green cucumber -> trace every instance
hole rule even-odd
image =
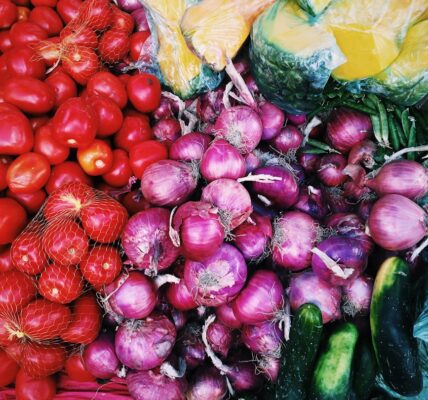
[[[417,395],[422,389],[423,382],[417,354],[417,344],[412,335],[413,318],[411,292],[411,277],[408,265],[401,259],[397,257],[391,257],[384,261],[378,272],[375,280],[371,304],[370,317],[370,322],[373,346],[378,366],[385,382],[395,391],[404,396]]]
[[[377,370],[376,360],[375,358],[370,339],[360,338],[357,344],[353,365],[353,387],[352,400],[368,400],[374,387]]]
[[[321,338],[323,328],[321,312],[317,306],[309,303],[301,306],[297,311],[292,321],[290,332],[290,337],[287,342],[278,379],[276,383],[273,395],[270,399],[281,400],[301,400],[305,399],[312,374],[315,360]]]
[[[353,356],[359,334],[355,325],[351,323],[344,323],[336,327],[332,334],[328,337],[326,347],[320,355],[317,361],[312,382],[310,400],[348,400],[350,395],[351,385],[351,377]]]

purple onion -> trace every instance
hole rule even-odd
[[[247,391],[256,389],[262,385],[263,383],[261,376],[256,373],[256,369],[254,364],[246,361],[247,362],[237,362],[231,365],[230,366],[230,371],[226,374],[230,381],[232,385],[233,389],[239,392],[243,391]]]
[[[200,367],[195,372],[192,377],[187,394],[187,400],[222,400],[227,396],[228,392],[225,378],[215,367]]]
[[[168,301],[172,306],[178,310],[185,311],[197,308],[198,306],[189,290],[186,285],[183,278],[184,269],[184,265],[178,265],[174,270],[174,275],[181,279],[179,283],[171,283],[168,287],[165,294]]]
[[[374,204],[374,200],[363,200],[359,203],[358,208],[358,215],[362,221],[367,222],[369,216],[372,208]]]
[[[270,140],[274,138],[280,131],[284,124],[285,118],[284,114],[281,109],[269,102],[264,102],[259,104],[259,114],[262,124],[263,128],[262,135],[262,140]]]
[[[135,30],[138,32],[144,31],[148,31],[150,30],[148,22],[146,17],[146,13],[144,8],[140,8],[135,10],[131,13],[131,15],[134,19],[135,23]]]
[[[301,152],[298,156],[298,162],[302,167],[306,173],[312,173],[318,170],[321,157],[320,155]]]
[[[323,184],[327,186],[332,187],[340,185],[346,181],[347,177],[343,171],[346,166],[346,159],[342,155],[338,154],[329,154],[321,157],[321,158],[318,170],[318,176],[320,180]]]
[[[340,188],[334,187],[330,188],[326,187],[322,189],[329,208],[331,212],[336,213],[342,213],[349,212],[351,208],[351,204],[348,201],[344,196],[344,192]]]
[[[200,161],[205,151],[208,147],[211,140],[211,137],[205,134],[197,132],[192,132],[182,136],[175,141],[170,147],[169,156],[172,160],[183,161]]]
[[[206,358],[206,354],[204,345],[201,338],[200,326],[193,323],[190,323],[185,326],[184,330],[180,334],[177,341],[176,348],[177,353],[186,363],[187,369],[193,369],[203,364]]]
[[[197,113],[199,117],[203,122],[207,123],[214,124],[221,112],[225,109],[223,101],[223,95],[224,91],[223,87],[213,91],[210,91],[198,97],[197,102]]]
[[[299,197],[298,202],[292,207],[298,210],[308,214],[316,219],[323,219],[327,215],[328,211],[327,205],[322,190],[311,186],[300,186]]]
[[[278,378],[281,366],[281,359],[275,357],[265,356],[257,361],[257,368],[269,382],[276,382]]]
[[[297,151],[300,147],[303,141],[303,135],[295,126],[291,125],[287,125],[287,126],[280,130],[279,134],[272,140],[272,144],[276,149],[282,153],[286,154],[290,151]]]
[[[366,140],[359,142],[354,145],[349,153],[348,158],[348,164],[358,164],[363,166],[368,169],[372,169],[375,163],[374,156],[376,151],[376,147],[375,143],[369,140]]]
[[[231,329],[220,322],[215,321],[209,325],[207,332],[207,339],[210,346],[215,352],[220,354],[222,357],[226,358],[232,344],[233,338]]]
[[[138,0],[118,0],[117,4],[120,9],[126,11],[126,12],[130,12],[134,11],[143,7],[142,3]]]
[[[275,321],[266,321],[257,325],[244,325],[241,332],[241,340],[252,352],[260,354],[264,356],[269,356],[279,358],[281,350],[283,336],[282,332]]]
[[[156,110],[152,112],[152,116],[155,120],[159,120],[172,117],[173,115],[172,104],[172,100],[169,98],[162,95],[160,104]]]
[[[187,322],[188,316],[184,311],[178,310],[174,308],[173,310],[172,308],[170,315],[173,322],[177,331],[178,331],[182,330],[185,326]]]
[[[242,322],[237,319],[230,304],[225,303],[215,308],[216,318],[217,316],[218,321],[225,325],[226,326],[233,329],[238,329],[242,326]]]
[[[343,287],[343,304],[342,308],[345,314],[355,317],[357,315],[368,315],[370,308],[370,306],[373,288],[373,279],[367,276],[359,276],[347,285]]]
[[[246,75],[245,76],[244,80],[247,87],[253,95],[258,95],[260,92],[258,87],[252,75],[250,73]]]
[[[254,171],[255,169],[260,167],[261,165],[261,161],[257,155],[253,152],[247,154],[245,158],[246,172],[249,173]]]
[[[289,121],[295,125],[298,126],[305,124],[306,120],[306,115],[304,114],[295,114],[285,113],[286,120]]]
[[[153,129],[153,133],[156,138],[160,141],[164,141],[175,142],[181,135],[181,127],[179,122],[174,118],[166,118],[158,121],[154,124]]]

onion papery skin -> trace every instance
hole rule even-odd
[[[300,186],[298,202],[292,207],[307,214],[316,219],[322,219],[326,216],[328,212],[328,208],[322,190],[311,186]]]
[[[252,182],[252,190],[258,195],[264,196],[266,198],[275,206],[279,208],[288,208],[292,206],[297,202],[299,194],[299,189],[295,177],[291,171],[279,166],[270,166],[257,169],[254,171],[254,175],[264,174],[280,178],[280,180],[276,180],[271,183],[256,182]]]
[[[353,317],[356,315],[364,316],[369,314],[371,300],[373,289],[373,278],[366,276],[359,276],[347,285],[343,287],[343,309],[344,313]]]
[[[219,89],[213,90],[201,95],[197,99],[197,113],[199,117],[203,122],[207,123],[214,124],[216,120],[220,114],[225,108],[223,101],[223,97],[224,89],[220,87]]]
[[[290,151],[297,151],[303,143],[303,135],[295,126],[291,125],[287,125],[287,126],[280,130],[280,132],[276,135],[272,141],[272,145],[279,151],[284,154],[286,154]]]
[[[174,206],[179,205],[186,201],[196,188],[197,182],[197,178],[191,166],[183,162],[172,160],[162,160],[148,166],[144,172],[141,181],[141,190],[147,201],[156,206]]]
[[[396,251],[403,250],[411,247],[418,243],[423,237],[427,235],[426,220],[426,215],[424,210],[411,200],[401,195],[390,194],[384,196],[375,202],[369,215],[368,222],[369,233],[373,240],[380,246],[387,250]]]
[[[180,137],[172,144],[170,148],[169,155],[170,159],[180,161],[185,161],[189,162],[194,161],[200,161],[203,155],[208,147],[211,140],[210,136],[202,133],[196,132],[191,132]]]
[[[274,233],[272,247],[272,253],[273,261],[278,265],[291,271],[298,271],[310,266],[312,257],[311,249],[313,248],[316,242],[318,233],[317,225],[315,221],[311,216],[300,211],[291,211],[284,214],[274,222]]]
[[[213,255],[201,261],[186,260],[184,268],[184,279],[187,287],[197,303],[201,305],[215,307],[230,301],[236,297],[243,287],[247,278],[247,266],[243,256],[236,248],[228,244],[223,244]]]
[[[358,164],[368,169],[372,169],[375,163],[374,156],[376,149],[375,143],[369,140],[366,140],[359,142],[354,145],[349,153],[348,158],[348,164]]]
[[[189,385],[189,389],[187,393],[187,400],[221,400],[225,398],[228,392],[225,378],[218,370],[213,367],[200,367],[195,372]]]
[[[321,158],[318,170],[318,176],[321,182],[325,185],[331,187],[339,186],[347,180],[347,176],[343,171],[346,166],[346,159],[342,155],[338,154],[329,154],[321,157]]]
[[[176,337],[176,332],[174,324],[168,318],[163,315],[153,315],[143,320],[125,321],[119,328],[116,333],[115,342],[115,348],[117,356],[122,363],[129,368],[136,370],[148,370],[160,366],[170,354],[175,343]]]
[[[217,321],[213,321],[208,328],[207,333],[207,339],[210,346],[215,352],[220,354],[222,357],[226,358],[230,349],[232,345],[233,337],[231,329],[221,323]]]
[[[169,224],[170,214],[169,210],[161,208],[151,208],[140,212],[131,217],[124,229],[122,236],[122,245],[127,256],[134,266],[140,269],[153,269],[162,270],[169,267],[179,255],[179,250],[172,242],[169,236]]]
[[[83,355],[84,364],[87,371],[97,378],[104,379],[110,379],[116,375],[120,367],[120,362],[115,352],[114,341],[114,337],[108,334],[103,333],[93,342],[86,346]]]
[[[200,167],[201,175],[209,182],[222,178],[237,179],[244,176],[246,172],[245,160],[238,150],[224,139],[219,139],[212,142],[212,143],[205,152],[201,160]]]
[[[290,288],[289,295],[290,305],[293,311],[295,311],[302,305],[306,303],[312,303],[319,307],[322,314],[323,324],[327,323],[331,321],[340,319],[342,316],[340,307],[341,295],[342,295],[341,288],[334,286],[323,280],[314,273],[312,272],[303,272],[292,277],[290,281]]]
[[[261,140],[270,140],[277,136],[285,122],[285,116],[282,110],[273,104],[269,102],[264,102],[259,104],[259,114],[263,127],[262,135]]]
[[[241,334],[241,341],[253,352],[266,356],[279,357],[281,349],[283,335],[282,332],[275,321],[266,321],[257,325],[244,325]]]
[[[105,291],[109,298],[108,302],[114,312],[125,318],[132,319],[139,319],[147,317],[152,312],[156,305],[157,301],[157,291],[152,281],[141,272],[136,271],[132,271],[127,274],[123,274],[117,278],[114,282],[107,286]]]
[[[283,287],[281,282],[274,272],[266,270],[257,270],[249,280],[246,286],[232,304],[232,308],[236,318],[244,324],[257,324],[272,319],[277,312],[281,310],[284,301],[283,296]]]
[[[242,322],[237,319],[230,304],[225,303],[225,304],[219,306],[215,308],[216,318],[217,316],[218,321],[232,329],[237,329],[241,328],[242,324]]]
[[[426,168],[417,162],[409,160],[396,160],[382,166],[379,171],[373,179],[367,181],[366,185],[371,189],[374,190],[379,197],[389,194],[396,194],[404,196],[412,200],[418,199],[426,195],[428,191],[428,176]]]
[[[327,137],[333,147],[343,153],[348,153],[354,145],[369,138],[372,132],[372,125],[370,117],[368,115],[352,110],[341,108],[333,111],[327,124]]]

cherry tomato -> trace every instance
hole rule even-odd
[[[10,31],[8,30],[3,30],[5,31],[0,31],[0,52],[5,53],[13,47],[10,37]]]
[[[62,266],[66,266],[78,264],[86,255],[88,250],[88,238],[78,224],[70,220],[58,218],[51,220],[43,235],[43,244],[46,254],[55,262]]]
[[[145,47],[144,45],[146,41],[150,35],[150,31],[143,31],[139,32],[136,32],[131,35],[130,40],[130,54],[131,60],[135,62],[139,60],[144,53]]]
[[[94,381],[97,379],[87,371],[83,363],[82,356],[79,354],[72,354],[67,360],[65,364],[65,370],[69,378],[75,381],[86,382]]]
[[[81,46],[70,46],[65,48],[62,64],[66,72],[78,83],[82,85],[87,85],[88,79],[96,73],[100,68],[100,63],[97,55],[94,50]]]
[[[45,75],[46,67],[42,59],[38,59],[37,55],[34,50],[27,47],[18,47],[14,48],[6,53],[6,62],[8,73],[12,76],[19,76],[30,77],[38,79],[42,79]]]
[[[129,14],[120,10],[118,7],[112,7],[112,17],[110,29],[124,32],[129,35],[133,32],[134,28],[134,18]]]
[[[135,115],[126,115],[123,121],[122,127],[120,129],[116,134],[114,138],[115,144],[116,146],[129,152],[137,144],[146,141],[153,138],[152,128],[150,126],[149,118],[145,115],[141,114]]]
[[[6,272],[11,270],[14,268],[12,263],[10,247],[7,247],[1,250],[0,251],[0,273]]]
[[[112,11],[110,3],[108,0],[85,0],[79,10],[79,14],[77,20],[80,23],[84,22],[88,26],[95,30],[101,31],[105,29],[110,25],[112,16]]]
[[[56,165],[61,163],[65,161],[68,157],[70,152],[69,147],[65,146],[61,144],[53,138],[53,127],[51,123],[48,124],[37,129],[34,138],[34,152],[45,156],[51,165]]]
[[[30,13],[29,20],[35,23],[45,30],[48,34],[48,36],[53,36],[58,35],[61,31],[63,27],[63,23],[60,17],[52,8],[45,6],[36,6]]]
[[[11,243],[15,239],[25,226],[27,221],[27,215],[24,208],[15,200],[10,198],[0,198],[0,245]]]
[[[98,128],[97,117],[93,109],[82,99],[77,97],[78,98],[72,98],[60,105],[53,118],[54,139],[58,141],[60,144],[71,147],[85,147],[92,143],[95,137]]]
[[[105,142],[101,140],[96,139],[88,146],[83,148],[79,148],[77,152],[77,158],[80,165],[85,172],[89,175],[94,176],[98,176],[103,174],[109,171],[113,164],[113,154],[111,149],[109,145]]]
[[[79,12],[79,9],[82,3],[82,0],[58,0],[56,7],[56,9],[58,13],[61,17],[65,24],[67,24],[78,16]]]
[[[43,190],[39,190],[35,192],[27,194],[25,193],[14,193],[8,190],[6,194],[8,198],[9,197],[14,199],[20,203],[24,207],[28,214],[35,215],[40,209],[44,203],[46,199],[46,192]]]
[[[72,316],[71,321],[66,331],[60,336],[64,341],[69,343],[84,344],[88,344],[94,341],[98,335],[101,327],[101,311],[94,294],[90,292],[78,298],[72,305]]]
[[[45,83],[37,79],[30,77],[18,77],[11,79],[5,84],[4,88],[5,92],[4,97],[6,101],[17,106],[18,108],[27,113],[36,114],[41,114],[49,112],[53,108],[55,101],[55,94],[53,89]]]
[[[102,175],[103,180],[108,184],[114,187],[121,187],[127,185],[132,175],[132,170],[127,152],[121,149],[117,149],[113,151],[113,162],[112,166],[108,172]]]
[[[6,103],[0,103],[0,154],[7,155],[18,155],[30,151],[33,145],[33,132],[28,118],[17,109],[16,111],[6,106]]]
[[[6,177],[8,184],[10,190],[15,193],[25,193],[27,194],[35,192],[41,189],[47,182],[51,173],[49,161],[44,155],[36,153],[31,152],[20,155],[9,166]]]
[[[9,385],[15,382],[16,376],[19,370],[19,365],[9,356],[8,356],[6,352],[0,349],[0,387],[4,387]]]
[[[18,14],[17,8],[15,4],[14,4],[9,0],[0,0],[0,29],[7,29],[11,27],[13,23],[17,20]]]
[[[48,194],[50,194],[55,190],[59,188],[63,185],[73,182],[78,182],[83,183],[88,185],[92,185],[91,177],[87,176],[77,162],[67,161],[63,163],[56,165],[52,170],[51,175],[45,187]]]
[[[131,215],[132,215],[140,211],[146,210],[146,209],[150,208],[150,203],[145,199],[140,190],[133,190],[135,191],[128,192],[123,198],[121,202],[125,207],[129,213]]]
[[[41,127],[46,125],[50,120],[49,117],[45,116],[40,116],[38,117],[34,117],[30,119],[30,123],[33,130],[35,130]]]
[[[22,369],[18,373],[16,377],[16,400],[53,400],[55,396],[56,390],[56,382],[52,376],[41,378],[33,378]]]
[[[102,246],[97,246],[91,249],[87,256],[82,260],[79,267],[85,279],[94,286],[106,285],[112,282],[120,273],[122,266],[121,256],[118,250],[113,247],[104,245]]]
[[[98,137],[104,137],[109,136],[113,134],[118,131],[121,127],[123,122],[123,118],[122,111],[114,101],[107,97],[103,95],[93,95],[88,97],[88,101],[91,105],[96,113],[98,117],[98,131],[97,133]]]
[[[61,370],[65,364],[66,356],[65,348],[62,344],[48,343],[50,344],[29,343],[25,343],[22,353],[22,367],[29,375],[37,378],[49,376]]]
[[[119,79],[111,73],[106,71],[100,71],[92,76],[89,80],[87,85],[87,89],[88,95],[100,94],[104,95],[114,101],[121,109],[124,108],[128,100],[126,90]]]
[[[101,57],[105,62],[114,64],[120,61],[126,56],[129,51],[129,34],[123,31],[109,30],[104,32],[100,39],[99,44],[98,50]]]
[[[48,265],[48,261],[42,246],[40,234],[29,231],[28,232],[24,232],[15,239],[11,247],[11,257],[14,267],[20,271],[32,275],[41,273],[46,267]]]
[[[18,22],[13,25],[10,31],[12,44],[15,46],[18,46],[34,44],[40,41],[46,40],[48,37],[48,33],[42,28],[34,22],[26,21],[21,21],[23,22]]]
[[[23,22],[28,21],[30,13],[30,9],[28,7],[22,6],[18,6],[17,9],[18,13],[18,17],[17,21],[19,22]]]
[[[0,284],[0,314],[7,312],[15,313],[19,311],[33,300],[37,293],[37,289],[32,278],[22,272],[14,270],[2,273]]]
[[[77,88],[76,84],[72,78],[68,74],[64,72],[59,71],[54,73],[46,78],[45,82],[54,89],[55,93],[55,107],[58,107],[62,104],[67,100],[73,97],[77,97]]]
[[[119,238],[127,221],[128,214],[125,208],[118,202],[111,198],[107,197],[97,202],[93,202],[81,210],[81,221],[86,233],[88,234],[91,239],[101,243],[112,243]]]
[[[158,161],[168,158],[168,152],[167,148],[164,144],[154,140],[150,140],[137,144],[131,148],[129,155],[132,170],[134,174],[137,178],[141,178],[146,168],[150,165]]]
[[[21,312],[20,325],[20,330],[29,338],[33,340],[44,340],[53,339],[60,336],[66,330],[71,318],[71,311],[67,306],[49,301],[45,299],[37,299],[27,305]]]
[[[153,75],[146,73],[139,73],[130,78],[127,84],[127,93],[130,101],[135,108],[139,111],[145,113],[153,112],[160,105],[161,95],[161,86],[159,80]]]
[[[89,27],[71,23],[73,24],[68,25],[61,31],[60,36],[61,43],[66,46],[71,45],[76,45],[86,47],[93,49],[97,48],[98,44],[98,38],[95,32]]]

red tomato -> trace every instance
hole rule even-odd
[[[7,188],[7,181],[6,177],[8,168],[11,162],[10,158],[5,158],[8,156],[2,156],[4,157],[0,157],[0,191],[2,191]]]
[[[17,20],[18,15],[18,11],[16,5],[14,4],[9,0],[0,0],[0,29],[7,29],[11,27],[13,23]]]
[[[27,113],[36,114],[41,114],[49,112],[53,108],[55,101],[55,92],[49,85],[37,79],[30,77],[17,77],[12,79],[11,79],[5,84],[4,89],[5,90],[4,97],[6,101],[17,106],[18,108]]]
[[[38,117],[34,117],[30,119],[30,123],[33,130],[35,130],[41,127],[46,125],[50,120],[49,117],[45,116],[40,116]]]
[[[53,36],[58,35],[61,31],[63,27],[63,23],[60,17],[52,8],[45,6],[38,6],[31,10],[29,20],[37,24],[47,32],[49,36]]]
[[[70,152],[69,147],[65,146],[61,144],[53,138],[53,127],[51,123],[48,124],[37,129],[34,138],[34,152],[42,155],[46,157],[51,165],[59,164],[65,161],[68,157]]]
[[[8,184],[10,190],[15,193],[27,193],[25,194],[33,193],[41,189],[48,181],[50,174],[50,165],[48,159],[41,154],[30,152],[18,156],[9,166],[6,177]]]
[[[114,6],[112,9],[112,19],[110,29],[127,33],[129,36],[133,32],[134,28],[134,21],[133,17],[129,14],[120,10],[119,8]]]
[[[112,282],[119,274],[122,267],[122,263],[120,253],[116,248],[109,246],[97,246],[92,248],[86,257],[81,262],[79,267],[85,279],[94,286],[106,285]]]
[[[122,84],[119,78],[109,72],[105,71],[100,71],[92,76],[89,80],[87,86],[87,91],[88,95],[93,95],[97,94],[104,95],[114,101],[121,109],[124,108],[128,100],[126,90]]]
[[[6,62],[8,73],[12,76],[30,77],[38,79],[42,79],[45,75],[46,67],[44,61],[38,58],[34,50],[27,47],[18,47],[20,48],[15,48],[6,53]]]
[[[65,364],[65,370],[69,378],[75,381],[86,382],[94,381],[97,379],[87,371],[83,363],[82,356],[79,354],[72,354],[67,360]]]
[[[42,6],[54,8],[57,4],[57,0],[30,0],[32,5],[35,7]]]
[[[28,118],[17,109],[15,112],[12,108],[6,107],[6,103],[0,103],[0,154],[7,155],[18,155],[30,151],[33,145],[33,132]]]
[[[50,194],[55,190],[59,188],[63,185],[73,182],[78,182],[83,183],[88,185],[92,185],[91,177],[87,176],[77,162],[68,161],[61,164],[56,165],[52,170],[51,175],[48,182],[45,187],[48,194]]]
[[[0,52],[5,53],[13,47],[10,37],[10,31],[8,30],[4,30],[6,31],[0,31]]]
[[[88,344],[94,341],[98,336],[101,326],[101,311],[94,294],[92,293],[87,293],[76,300],[72,305],[72,319],[66,331],[61,336],[62,340],[69,343],[84,344]]]
[[[106,198],[92,203],[81,210],[81,221],[86,233],[88,234],[91,239],[101,243],[112,243],[119,238],[127,221],[128,214],[125,208],[118,202],[111,198]]]
[[[22,367],[26,373],[34,377],[45,377],[53,374],[61,370],[65,364],[66,356],[65,346],[64,345],[51,343],[47,345],[36,343],[25,343],[22,353]]]
[[[26,210],[30,215],[36,214],[40,209],[44,203],[46,199],[46,192],[43,190],[39,190],[35,192],[27,194],[23,193],[14,193],[8,190],[6,194],[8,198],[9,197],[14,199],[20,203]]]
[[[30,9],[27,7],[23,6],[19,6],[17,7],[18,13],[18,17],[17,21],[19,22],[23,22],[28,21],[30,13]]]
[[[27,215],[24,209],[16,200],[9,198],[0,198],[0,245],[12,243],[11,242],[15,239],[25,226],[27,221]]]
[[[122,127],[120,129],[116,134],[114,138],[115,144],[116,146],[129,152],[137,144],[146,141],[153,138],[152,127],[151,129],[149,119],[146,115],[140,114],[135,114],[131,115],[126,115],[123,121]]]
[[[80,165],[85,172],[89,175],[94,176],[98,176],[103,174],[109,171],[113,164],[113,154],[111,149],[109,145],[105,142],[101,140],[96,139],[87,147],[79,148],[77,152],[77,158]]]
[[[77,88],[76,84],[72,78],[68,74],[64,72],[59,71],[54,73],[46,78],[45,82],[54,89],[55,93],[55,107],[58,107],[62,104],[67,100],[73,97],[77,97]]]
[[[127,84],[127,93],[130,101],[135,108],[139,111],[145,113],[153,112],[160,105],[161,95],[161,86],[159,80],[153,75],[146,73],[139,73],[130,78]]]
[[[43,235],[43,244],[46,254],[55,262],[62,266],[74,265],[79,263],[86,255],[88,250],[88,238],[78,224],[70,220],[59,218],[51,220]]]
[[[29,338],[33,340],[44,340],[53,339],[60,336],[66,330],[71,318],[71,311],[67,306],[49,301],[45,299],[37,299],[27,305],[21,312],[20,325],[20,330]]]
[[[43,249],[41,241],[41,235],[35,232],[30,231],[24,232],[15,239],[11,247],[11,257],[14,267],[20,271],[32,275],[39,274],[45,269],[48,264],[48,261]]]
[[[142,55],[144,54],[145,48],[144,44],[150,35],[150,31],[143,31],[139,32],[136,32],[131,35],[130,40],[130,54],[131,60],[135,62],[139,60]]]
[[[79,9],[82,3],[82,0],[58,0],[56,7],[56,10],[63,20],[65,24],[67,24],[74,19],[78,17]]]
[[[62,64],[66,72],[78,83],[82,85],[86,85],[88,79],[96,73],[100,68],[100,63],[97,55],[94,50],[81,46],[70,46],[65,49],[62,61]]]
[[[122,111],[114,101],[107,97],[103,95],[93,95],[88,97],[88,101],[91,105],[96,113],[98,117],[98,131],[97,133],[98,137],[104,137],[109,136],[113,134],[118,131],[121,127],[123,122],[123,118]]]
[[[54,132],[53,138],[63,145],[71,147],[85,147],[92,143],[95,138],[98,127],[97,117],[94,111],[83,99],[76,97],[68,100],[61,105],[56,112],[52,120]]]
[[[98,50],[101,57],[105,62],[114,64],[120,61],[126,56],[129,51],[129,35],[127,32],[112,30],[107,30],[100,38]]]
[[[88,26],[95,30],[101,31],[106,29],[110,25],[112,16],[112,11],[110,3],[108,0],[85,0],[79,10],[79,13],[77,21],[80,23],[82,22]]]
[[[35,283],[31,277],[21,272],[14,270],[2,273],[0,284],[0,313],[15,313],[19,311],[33,300],[37,293]]]
[[[129,155],[132,170],[134,174],[137,178],[141,178],[146,168],[150,165],[158,161],[168,158],[168,152],[167,148],[164,144],[154,140],[150,140],[137,144],[131,148]]]
[[[11,270],[14,268],[12,263],[10,247],[3,248],[5,249],[0,250],[0,273],[6,272]]]
[[[18,6],[29,6],[30,4],[30,0],[12,0],[12,2]]]
[[[113,162],[112,166],[108,172],[102,175],[104,181],[111,186],[116,187],[121,187],[127,185],[132,175],[132,170],[127,152],[121,149],[117,149],[113,151]]]
[[[42,28],[34,22],[26,21],[21,21],[23,22],[18,22],[13,25],[10,31],[12,44],[16,46],[35,44],[48,38],[48,33]]]
[[[98,44],[98,38],[95,32],[91,28],[87,26],[83,26],[76,23],[73,23],[68,25],[61,31],[60,36],[61,43],[65,46],[66,45],[76,45],[86,47],[93,49],[97,48]]]
[[[150,204],[143,196],[140,190],[133,190],[135,191],[128,192],[123,198],[121,202],[125,207],[128,211],[130,215],[132,215],[140,211],[146,210],[146,209],[150,208]]]
[[[19,369],[19,365],[10,357],[9,357],[5,351],[0,350],[0,387],[4,387],[9,385],[15,382],[15,379]]]
[[[16,400],[53,400],[55,396],[56,390],[56,382],[52,376],[41,378],[34,378],[29,375],[22,369],[18,373],[16,379]]]

